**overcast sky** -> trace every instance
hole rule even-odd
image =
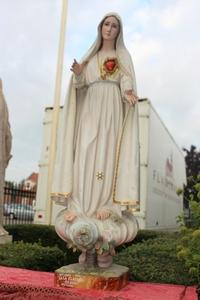
[[[108,12],[115,11],[121,15],[124,26],[124,33],[126,45],[132,56],[135,67],[139,97],[148,97],[180,148],[184,147],[189,148],[192,143],[200,149],[200,20],[199,16],[200,6],[200,0],[68,0],[68,16],[63,79],[62,98],[63,103],[70,71],[70,64],[74,57],[79,60],[89,47],[96,37],[96,27],[103,15]],[[52,106],[53,102],[61,8],[62,0],[0,0],[0,76],[3,81],[4,92],[9,109],[13,138],[12,159],[7,170],[7,180],[19,181],[27,177],[34,171],[38,172],[38,163],[40,158],[42,141],[42,125],[45,107]]]

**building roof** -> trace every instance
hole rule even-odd
[[[32,174],[26,179],[26,181],[29,180],[35,183],[36,184],[37,184],[38,178],[38,173],[32,172],[34,173],[30,173]]]

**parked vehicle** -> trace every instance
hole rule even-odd
[[[140,99],[139,104],[139,130],[140,152],[140,202],[134,214],[138,221],[140,229],[174,230],[179,226],[177,223],[177,216],[183,213],[183,197],[177,195],[176,190],[183,187],[186,182],[186,173],[185,162],[183,153],[176,143],[158,114],[153,107],[151,103],[148,99]],[[56,216],[63,207],[54,203],[51,205],[47,192],[48,178],[49,151],[50,147],[50,138],[53,110],[52,108],[46,108],[43,130],[43,141],[41,159],[39,165],[39,176],[38,187],[36,197],[36,206],[35,223],[45,224],[48,223],[54,224]],[[58,152],[61,138],[61,129],[58,129],[57,140],[57,150]],[[63,110],[61,106],[60,111],[60,121],[62,123],[63,114]],[[60,122],[58,128],[61,128]]]
[[[4,216],[8,216],[11,219],[31,220],[35,219],[34,218],[34,210],[32,206],[31,205],[23,204],[13,203],[9,204],[5,203],[4,206]]]

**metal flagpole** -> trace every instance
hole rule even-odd
[[[52,209],[52,202],[50,198],[51,192],[52,183],[53,175],[53,169],[56,153],[56,149],[57,131],[59,118],[60,104],[61,92],[62,82],[63,64],[64,58],[65,36],[66,28],[67,12],[67,8],[68,0],[63,0],[62,3],[62,7],[61,20],[60,31],[59,42],[58,55],[57,66],[55,86],[54,97],[54,102],[52,119],[51,132],[51,136],[49,154],[48,180],[47,185],[47,195],[46,214],[45,223],[49,224],[51,223]]]

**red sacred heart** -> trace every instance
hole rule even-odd
[[[116,65],[115,60],[109,60],[105,62],[105,66],[108,71],[112,71],[114,69],[115,65]]]

